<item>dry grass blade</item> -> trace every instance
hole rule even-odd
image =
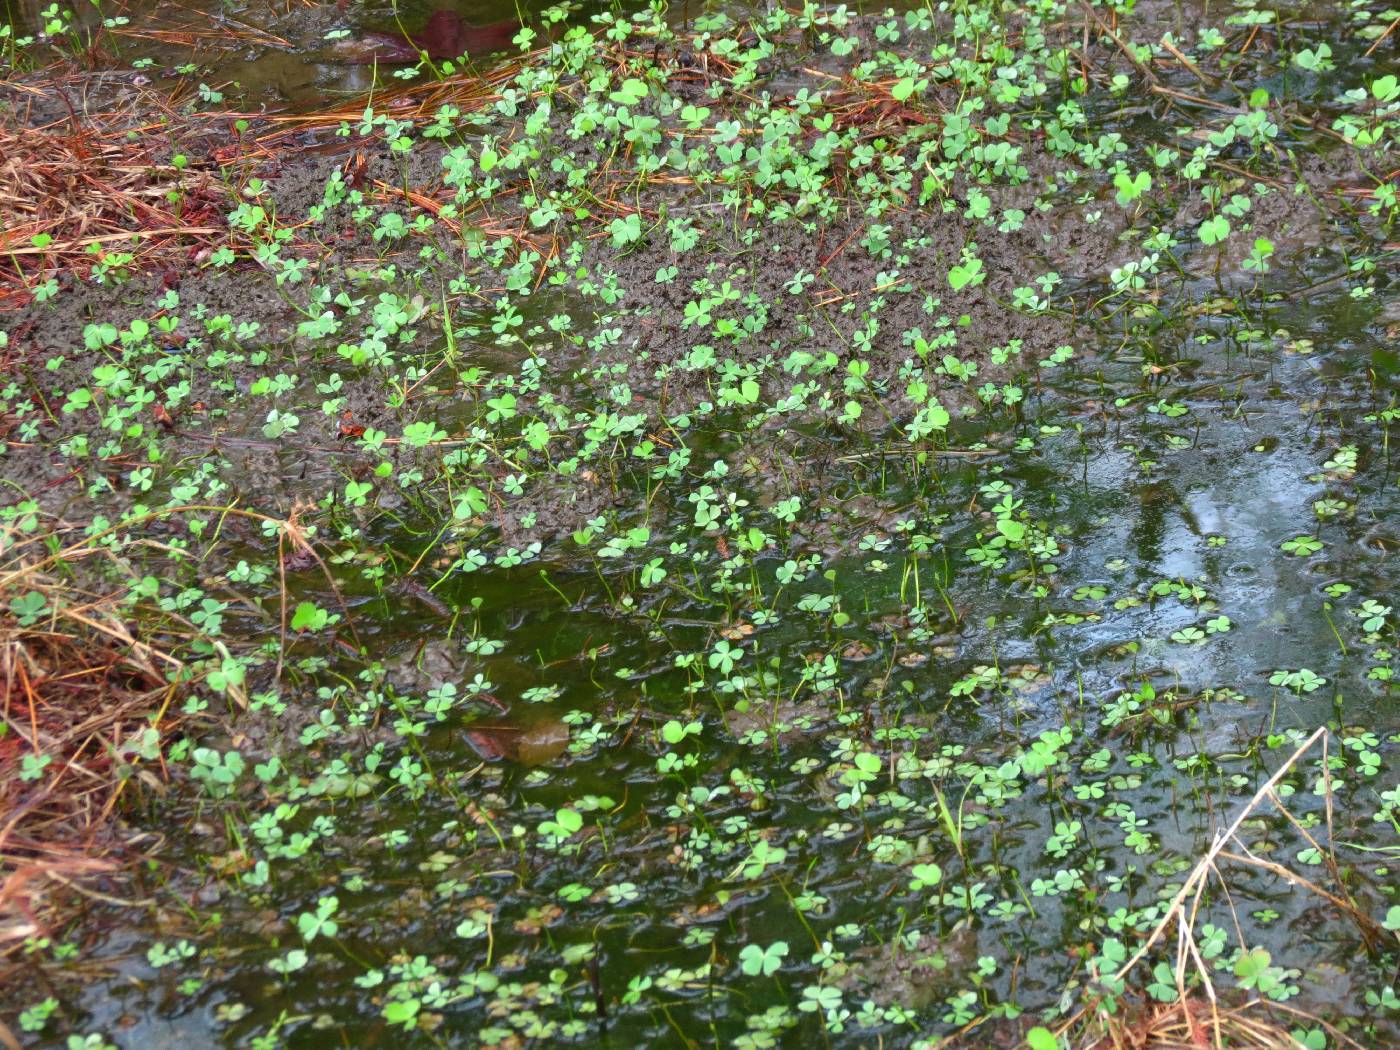
[[[157,125],[135,128],[74,109],[69,118],[50,125],[30,128],[27,113],[15,113],[0,128],[0,200],[5,201],[5,221],[0,230],[0,289],[17,306],[30,286],[63,268],[85,274],[110,251],[131,255],[122,265],[141,267],[186,261],[191,252],[227,236],[223,212],[229,193],[213,171],[177,168],[171,161],[172,147],[165,129]]]
[[[1120,968],[1114,976],[1121,981],[1168,931],[1182,922],[1187,901],[1198,902],[1214,869],[1216,858],[1235,837],[1245,822],[1301,758],[1318,742],[1328,739],[1327,727],[1320,727],[1306,739],[1241,809],[1227,829],[1218,835],[1212,846],[1199,861],[1169,905],[1160,922],[1140,948]],[[1185,965],[1185,958],[1178,957],[1178,969]]]
[[[162,741],[173,725],[171,710],[181,665],[150,646],[136,642],[117,613],[118,601],[84,594],[37,571],[24,576],[22,588],[5,588],[0,634],[0,961],[11,962],[29,937],[50,935],[70,904],[82,897],[110,903],[130,903],[110,890],[138,853],[119,821],[121,799],[135,784],[160,785]],[[5,532],[0,549],[25,551],[24,539]]]
[[[1198,861],[1146,940],[1111,976],[1113,982],[1124,982],[1155,946],[1174,933],[1176,942],[1173,975],[1178,997],[1173,1001],[1118,1015],[1103,1014],[1090,1018],[1093,1008],[1087,1005],[1061,1027],[1061,1034],[1090,1019],[1095,1029],[1082,1043],[1088,1050],[1222,1047],[1292,1048],[1300,1046],[1287,1027],[1270,1016],[1276,1011],[1326,1029],[1338,1046],[1359,1046],[1350,1038],[1310,1014],[1271,1000],[1252,999],[1229,1007],[1220,1001],[1194,935],[1196,919],[1209,882],[1214,879],[1225,885],[1217,863],[1225,860],[1250,866],[1313,892],[1353,919],[1368,947],[1383,930],[1348,897],[1327,890],[1277,864],[1256,858],[1238,833],[1266,802],[1278,809],[1301,831],[1303,827],[1286,809],[1276,788],[1310,750],[1321,744],[1325,799],[1328,805],[1327,827],[1331,828],[1331,787],[1327,764],[1327,747],[1330,735],[1326,727],[1319,727],[1289,756],[1244,805]],[[1200,980],[1200,991],[1188,991],[1188,969]],[[1317,840],[1304,832],[1308,843],[1320,849]]]
[[[140,756],[154,751],[150,730],[158,737],[169,725],[150,717],[165,706],[172,689],[143,659],[101,640],[49,630],[20,628],[11,616],[0,619],[0,716],[7,732],[0,739],[0,849],[0,955],[14,948],[26,937],[46,931],[55,902],[53,882],[81,882],[114,872],[120,866],[108,857],[124,849],[123,836],[110,818]]]
[[[1225,1010],[1201,997],[1191,997],[1167,1004],[1159,1004],[1134,1020],[1115,1023],[1109,1032],[1085,1044],[1085,1050],[1199,1050],[1209,1047],[1228,1047],[1234,1050],[1302,1050],[1303,1046],[1291,1035],[1290,1026],[1268,1015],[1278,1004],[1254,999]],[[1341,1045],[1356,1045],[1342,1034],[1324,1025]],[[1284,1012],[1313,1024],[1321,1024],[1317,1019],[1291,1011]]]
[[[190,48],[200,47],[228,50],[256,47],[290,50],[293,46],[287,39],[247,23],[233,22],[227,15],[213,25],[206,16],[191,11],[186,20],[163,26],[151,25],[117,27],[109,31],[116,36]]]
[[[0,530],[0,963],[13,962],[29,938],[50,933],[77,897],[123,906],[136,903],[108,890],[139,854],[117,819],[122,795],[144,784],[160,792],[165,771],[162,745],[178,719],[172,705],[179,692],[192,686],[184,664],[172,654],[134,636],[120,614],[119,598],[90,595],[55,579],[57,570],[78,560],[115,556],[92,535],[52,552],[51,547],[73,527],[53,524],[45,532],[13,526]],[[187,506],[180,511],[204,510],[246,516],[277,526],[280,543],[300,557],[318,562],[335,590],[334,580],[298,519],[305,507],[297,506],[285,521],[232,507]],[[183,620],[171,619],[171,637],[196,634]],[[242,690],[229,686],[229,700],[247,706]],[[140,517],[108,530],[139,526]],[[228,651],[215,639],[213,648],[227,659]],[[348,627],[349,610],[336,590]]]

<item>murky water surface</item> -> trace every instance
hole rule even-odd
[[[369,34],[418,34],[435,10],[453,10],[469,26],[491,26],[523,17],[533,21],[548,4],[536,0],[518,5],[507,0],[478,0],[459,6],[418,0],[396,5],[293,1],[210,4],[173,0],[134,0],[98,11],[86,5],[74,5],[78,23],[91,32],[107,17],[127,20],[104,39],[104,58],[111,62],[149,60],[153,78],[171,78],[173,69],[188,66],[204,81],[220,90],[230,101],[249,108],[313,110],[341,100],[357,99],[374,89],[393,88],[422,78],[422,74],[409,78],[406,65],[392,61],[375,66],[362,43]],[[7,0],[0,11],[19,32],[32,32],[43,23],[42,6],[29,0]],[[583,19],[607,6],[591,1],[578,7],[577,18]],[[494,51],[472,57],[483,70],[503,56]]]
[[[741,540],[696,541],[692,505],[623,462],[616,486],[633,498],[607,536],[645,527],[636,547],[598,553],[605,538],[552,543],[534,561],[452,573],[461,549],[439,546],[439,524],[405,504],[372,538],[410,583],[378,590],[355,565],[336,565],[339,596],[309,571],[292,588],[331,609],[343,598],[381,671],[368,680],[380,706],[356,707],[358,663],[300,642],[295,659],[309,659],[279,698],[300,714],[249,733],[301,735],[301,796],[276,820],[240,830],[266,846],[311,840],[293,875],[261,891],[253,851],[227,831],[245,819],[240,801],[191,801],[170,852],[194,896],[162,929],[114,930],[94,953],[119,976],[93,983],[82,1001],[93,1029],[122,1034],[128,1045],[240,1044],[271,1030],[295,1045],[398,1045],[407,1037],[383,1015],[398,1000],[422,1044],[509,1043],[511,1036],[616,1047],[720,1042],[767,1030],[755,1018],[787,1010],[773,1037],[785,1045],[909,1036],[898,1010],[920,1012],[925,1030],[949,1031],[992,1002],[1048,1010],[1112,930],[1115,912],[1149,908],[1186,875],[1215,833],[1302,738],[1324,722],[1341,756],[1334,827],[1353,892],[1385,899],[1394,806],[1384,814],[1363,756],[1400,729],[1388,673],[1395,621],[1370,629],[1364,602],[1388,605],[1396,592],[1400,489],[1390,434],[1395,405],[1394,276],[1378,274],[1367,296],[1329,279],[1346,265],[1339,252],[1309,250],[1276,260],[1256,288],[1196,280],[1152,310],[1124,310],[1080,328],[1072,361],[1042,369],[1018,414],[950,426],[946,449],[921,457],[898,442],[848,442],[834,428],[786,431],[780,440],[741,428],[722,412],[696,425],[685,439],[726,461],[725,491],[769,507],[776,486],[821,512],[803,516],[782,543],[722,572]],[[1310,1011],[1358,995],[1355,932],[1314,896],[1240,865],[1230,869],[1230,895],[1209,904],[1209,921],[1229,929],[1237,915],[1279,962],[1308,959],[1294,1003]],[[215,60],[250,101],[363,88],[362,73],[312,58],[308,43],[352,19],[333,7],[291,9],[257,26],[290,42]],[[1264,810],[1249,830],[1260,854],[1325,878],[1286,819]],[[1030,514],[1036,555],[994,543],[997,503],[1009,498]],[[1296,814],[1315,829],[1325,818],[1315,761],[1287,779]],[[303,954],[298,922],[332,892],[335,949]],[[457,688],[458,704],[404,744],[387,731],[395,718],[419,719],[445,682]],[[197,969],[152,965],[150,940],[198,942],[206,951]],[[738,975],[743,951],[782,943],[782,976]],[[641,584],[648,563],[678,544],[695,569]],[[815,988],[840,989],[846,1034]],[[484,24],[512,10],[487,3],[469,14]],[[913,863],[936,863],[942,878],[920,885]],[[154,8],[153,22],[176,24],[182,8]],[[229,26],[254,14],[223,8]]]
[[[188,997],[138,957],[85,998],[95,1024],[153,1046],[217,1029],[227,1041],[285,1023],[310,1047],[340,1032],[355,1045],[394,1040],[380,1015],[380,987],[357,984],[372,966],[442,996],[435,1036],[449,1043],[529,1010],[539,1031],[627,1047],[717,1029],[794,1000],[793,987],[759,981],[721,987],[704,975],[705,962],[780,940],[817,971],[836,957],[855,1001],[928,1005],[956,995],[980,956],[1003,961],[985,981],[992,994],[1049,1006],[1078,968],[1072,950],[1092,937],[1073,896],[1043,882],[1046,829],[1078,820],[1081,833],[1049,871],[1135,908],[1142,883],[1187,870],[1273,761],[1262,741],[1330,721],[1383,737],[1400,723],[1353,612],[1360,598],[1395,593],[1396,469],[1376,412],[1394,403],[1395,367],[1371,308],[1326,290],[1239,313],[1157,324],[1142,340],[1107,331],[1081,368],[1057,373],[1027,404],[1021,425],[994,438],[1000,448],[1028,438],[1026,451],[944,458],[919,466],[907,455],[865,452],[819,485],[840,528],[881,538],[877,556],[839,558],[802,583],[779,583],[780,559],[760,557],[748,578],[778,615],[762,627],[733,623],[699,578],[690,597],[615,603],[647,553],[605,566],[556,548],[537,564],[482,572],[436,592],[446,603],[481,609],[449,622],[403,592],[373,598],[347,576],[356,622],[382,661],[429,683],[484,677],[500,697],[548,689],[548,703],[451,718],[418,739],[408,760],[448,771],[451,790],[385,798],[382,772],[287,821],[334,820],[335,830],[303,869],[305,895],[223,902],[214,890],[188,921],[219,947]],[[966,564],[979,517],[1008,483],[1062,548],[1057,571],[1033,582]],[[1236,871],[1234,908],[1270,912],[1278,948],[1342,969],[1353,953],[1306,894]],[[716,630],[733,631],[771,681],[730,708],[699,710],[675,655],[703,648]],[[280,979],[268,975],[268,943],[242,932],[284,930],[330,886],[340,901],[338,951]],[[987,797],[986,778],[1025,741],[1068,724],[1069,774]],[[938,928],[909,929],[916,898],[902,862],[916,849],[943,868]],[[591,833],[552,856],[538,854],[521,832],[586,799]],[[831,765],[868,746],[883,757],[868,807],[853,813]],[[697,764],[659,775],[663,723],[705,718]],[[600,1020],[586,1004],[632,995],[661,968],[668,994],[651,1009]],[[786,852],[781,875],[755,887],[718,874],[751,863],[758,842]],[[1340,809],[1338,837],[1360,847],[1385,841],[1369,809]],[[937,590],[939,618],[914,626],[906,616],[914,589]],[[793,703],[798,673],[826,654],[822,692]],[[1289,558],[1280,545],[1314,533],[1325,543],[1325,559]],[[1310,692],[1271,683],[1273,675],[1306,667],[1326,682]],[[463,656],[466,630],[504,643],[490,656]],[[345,747],[354,748],[353,713],[330,706]],[[476,992],[434,982],[464,972],[487,975]],[[139,938],[119,933],[101,953],[117,963]],[[1318,528],[1314,504],[1328,498],[1348,507]],[[1336,990],[1305,984],[1304,1001],[1323,1008]],[[911,522],[919,553],[887,528],[890,521]],[[421,533],[384,537],[416,558]],[[943,806],[964,829],[961,855],[951,841]],[[210,867],[197,839],[188,844],[191,870]],[[742,450],[722,428],[708,437],[737,456]],[[1286,826],[1261,819],[1263,846]],[[1222,640],[1206,625],[1223,615],[1231,626]],[[1326,589],[1343,581],[1354,590],[1335,600]],[[1125,822],[1151,837],[1133,847]],[[1334,465],[1349,446],[1355,465]]]

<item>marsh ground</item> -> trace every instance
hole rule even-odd
[[[543,47],[481,79],[439,69],[329,110],[328,92],[365,86],[310,62],[288,90],[244,71],[308,63],[303,48],[255,42],[242,11],[237,65],[185,70],[173,97],[134,52],[172,9],[130,12],[119,69],[58,79],[23,62],[82,35],[57,13],[48,38],[11,49],[5,125],[68,183],[9,175],[40,217],[87,192],[89,222],[148,231],[131,249],[73,215],[46,234],[7,222],[4,409],[7,643],[17,654],[103,610],[168,657],[178,699],[153,723],[134,708],[108,729],[112,775],[123,779],[102,872],[71,879],[3,837],[14,1031],[39,1046],[474,1044],[985,1045],[1211,1032],[1236,1045],[1385,1046],[1397,1039],[1397,719],[1393,676],[1396,520],[1396,185],[1400,148],[1393,12],[1385,8],[1045,4],[963,3],[885,13],[809,8],[741,19],[558,12]],[[10,664],[1,754],[16,822],[71,786],[74,771]],[[343,25],[344,13],[298,8],[256,27],[285,40]],[[296,120],[254,111],[278,93],[299,106]]]

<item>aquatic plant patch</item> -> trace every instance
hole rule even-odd
[[[131,1042],[125,1019],[220,1045],[595,1043],[1088,1046],[1170,1039],[1236,1045],[1383,1046],[1397,1036],[1395,612],[1395,192],[1399,103],[1388,8],[1364,4],[1321,14],[1232,5],[1180,25],[1175,10],[1050,3],[941,5],[872,15],[816,6],[682,24],[656,9],[576,21],[558,8],[519,35],[520,61],[483,83],[406,68],[424,82],[331,114],[266,124],[197,100],[192,125],[248,122],[199,162],[221,166],[229,237],[174,275],[108,270],[100,283],[63,274],[5,325],[6,520],[52,536],[49,570],[122,600],[136,628],[172,639],[186,735],[158,747],[178,786],[131,817],[169,837],[121,937],[90,939],[81,920],[36,931],[23,948],[54,991],[13,1003],[20,1033],[82,1045]],[[16,620],[56,615],[14,579],[4,598]],[[36,787],[52,783],[58,756],[19,736]]]

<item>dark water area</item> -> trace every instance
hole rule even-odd
[[[120,501],[166,506],[214,498],[315,525],[316,561],[264,521],[148,535],[199,557],[163,570],[155,593],[187,618],[218,593],[229,642],[250,651],[247,710],[226,721],[200,709],[174,760],[190,770],[180,790],[142,795],[126,820],[167,834],[160,864],[137,878],[142,909],[96,913],[72,931],[88,981],[38,951],[63,1024],[35,1022],[35,1046],[93,1031],[119,1045],[1019,1046],[1031,1024],[1066,1025],[1112,1002],[1172,1003],[1175,926],[1124,991],[1111,976],[1151,934],[1224,826],[1248,818],[1190,910],[1200,972],[1244,998],[1268,999],[1311,1046],[1390,1045],[1400,1036],[1393,978],[1400,718],[1393,678],[1400,517],[1395,215],[1377,204],[1397,153],[1355,155],[1289,107],[1325,96],[1328,117],[1383,121],[1390,56],[1335,42],[1357,76],[1323,87],[1295,62],[1246,58],[1253,7],[1220,8],[1232,48],[1210,74],[1158,68],[1145,102],[1125,86],[1140,70],[1103,34],[1096,81],[1076,90],[1072,63],[1013,67],[1068,20],[957,5],[935,23],[983,69],[985,109],[959,110],[974,67],[942,80],[933,9],[783,36],[788,52],[743,64],[742,48],[676,43],[671,66],[633,46],[526,86],[476,125],[375,158],[363,200],[329,202],[343,162],[283,157],[289,175],[240,193],[287,223],[286,245],[338,245],[318,272],[253,302],[245,290],[284,264],[261,242],[257,268],[191,271],[170,306],[203,343],[170,374],[126,327],[168,292],[140,282],[76,292],[14,338],[40,361],[110,317],[109,372],[72,350],[32,383],[60,407],[12,457],[14,482],[71,520]],[[393,29],[388,9],[132,8],[126,30],[216,24],[209,52],[119,33],[121,55],[186,56],[239,107],[318,104],[369,90],[369,69],[332,59],[327,32]],[[44,487],[82,434],[119,443],[128,420],[84,422],[80,383],[119,404],[142,369],[187,380],[185,412],[118,495]],[[1260,24],[1290,56],[1311,45],[1337,12],[1320,6]],[[1182,12],[1142,5],[1104,16],[1153,44]],[[832,128],[855,128],[835,169],[804,169]],[[897,181],[932,126],[942,135],[883,210],[860,211]],[[515,8],[487,3],[458,11],[474,26],[514,17]],[[428,221],[401,231],[395,175]],[[668,134],[654,185],[625,166],[642,163]],[[878,57],[903,40],[928,66]],[[1348,900],[1351,911],[1289,879],[1289,871]],[[1273,808],[1255,794],[1287,762]],[[396,12],[410,32],[428,19],[424,6]],[[432,223],[462,220],[443,252]],[[1221,49],[1178,37],[1204,65]],[[1191,148],[1224,143],[1191,174]],[[1322,726],[1328,748],[1294,753]],[[962,113],[975,147],[951,140]]]
[[[413,3],[386,6],[288,1],[214,4],[136,1],[112,6],[73,5],[73,20],[85,38],[98,34],[105,21],[118,19],[102,37],[99,64],[119,68],[135,60],[156,81],[195,76],[219,90],[229,102],[249,109],[307,110],[407,83],[399,74],[413,65],[382,41],[420,34],[436,11],[454,13],[467,27],[495,27],[513,21],[539,26],[538,14],[550,4],[475,0],[471,4]],[[44,27],[43,5],[24,0],[7,0],[0,13],[17,34],[34,34]],[[483,70],[514,50],[508,42],[472,57]],[[582,5],[573,16],[582,22],[605,5]],[[383,58],[374,63],[376,38]]]

